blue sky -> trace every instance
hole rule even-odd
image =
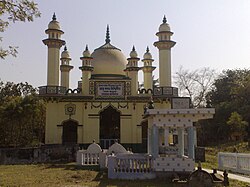
[[[26,81],[37,87],[46,84],[47,64],[47,48],[41,41],[47,37],[44,32],[52,18],[52,14],[55,12],[62,29],[65,33],[62,37],[67,43],[67,47],[71,55],[72,60],[71,62],[74,68],[71,72],[71,87],[74,88],[81,76],[81,72],[78,68],[81,64],[80,58],[87,43],[91,51],[102,45],[105,39],[106,25],[110,24],[111,43],[122,50],[122,51],[127,58],[134,44],[141,59],[148,45],[155,61],[155,66],[158,66],[158,51],[152,44],[158,39],[155,35],[159,26],[162,22],[163,15],[166,15],[169,24],[174,34],[172,39],[177,42],[176,46],[172,49],[172,76],[176,70],[181,66],[189,70],[205,67],[211,67],[219,72],[225,69],[246,68],[250,68],[250,0],[208,0],[204,1],[198,0],[118,0],[90,0],[92,1],[82,0],[69,1],[63,0],[41,0],[36,2],[42,14],[41,17],[30,23],[19,23],[11,24],[9,28],[2,34],[3,38],[2,46],[15,45],[19,46],[19,53],[17,58],[9,57],[4,60],[0,60],[0,80],[7,81],[22,82]],[[157,68],[154,73],[155,77],[159,77]]]

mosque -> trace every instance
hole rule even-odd
[[[143,67],[138,66],[139,58],[134,46],[127,59],[120,49],[111,44],[109,31],[109,27],[107,27],[105,43],[95,49],[91,54],[87,45],[80,58],[79,63],[79,69],[82,73],[76,89],[69,88],[70,71],[74,68],[70,63],[71,59],[68,51],[65,45],[60,57],[60,49],[66,43],[61,37],[64,33],[61,29],[54,13],[45,33],[49,36],[42,41],[48,47],[47,74],[47,85],[39,87],[39,94],[46,102],[46,121],[45,144],[78,144],[84,146],[88,146],[94,139],[102,148],[106,148],[117,141],[125,147],[133,148],[133,150],[142,151],[147,146],[148,130],[148,122],[143,117],[147,107],[152,107],[152,102],[149,106],[149,101],[153,102],[154,108],[159,109],[190,109],[190,98],[178,96],[178,89],[171,86],[171,49],[177,44],[170,39],[173,34],[165,17],[165,15],[157,33],[158,40],[154,42],[154,46],[158,48],[159,52],[159,85],[155,86],[153,83],[153,71],[157,70],[154,66],[154,60],[147,47],[142,59]],[[174,144],[176,141],[176,132],[174,128],[168,131],[169,134],[167,144]],[[138,80],[138,72],[143,71],[143,87],[139,87]],[[159,130],[159,134],[164,133]]]

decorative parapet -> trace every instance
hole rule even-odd
[[[62,86],[40,86],[39,89],[39,95],[65,95],[67,90],[67,88]]]
[[[154,87],[153,90],[153,96],[162,97],[160,96],[165,97],[178,97],[178,88],[174,87]]]

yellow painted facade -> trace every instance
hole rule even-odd
[[[46,123],[45,144],[63,144],[67,143],[90,144],[94,140],[105,147],[111,143],[116,139],[125,146],[134,147],[142,145],[145,138],[145,131],[142,124],[146,122],[143,118],[145,111],[149,105],[149,101],[153,100],[155,109],[190,108],[190,98],[178,98],[178,89],[171,86],[171,48],[176,43],[170,40],[171,32],[168,24],[164,20],[157,33],[158,39],[154,44],[159,50],[159,58],[160,68],[159,72],[160,80],[160,86],[154,86],[152,76],[155,69],[153,65],[154,60],[151,55],[148,48],[142,58],[143,66],[138,68],[139,59],[134,46],[128,58],[125,57],[121,50],[111,44],[109,32],[109,27],[107,30],[105,44],[97,48],[91,53],[87,46],[79,60],[79,69],[82,73],[82,77],[79,77],[78,87],[74,89],[69,87],[70,71],[73,67],[69,64],[71,59],[66,48],[59,57],[60,47],[66,43],[60,39],[63,33],[60,29],[59,23],[54,15],[46,32],[48,38],[42,41],[48,46],[48,72],[47,85],[39,87],[39,94],[46,102]],[[138,77],[138,71],[143,71],[144,75],[144,87],[139,88]],[[61,74],[61,83],[59,86],[59,78]]]

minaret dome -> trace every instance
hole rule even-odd
[[[54,12],[52,19],[52,21],[50,21],[49,25],[48,23],[48,29],[60,30],[61,29],[60,26],[59,22],[56,20],[56,16]]]
[[[133,58],[137,58],[138,56],[137,52],[136,51],[134,46],[133,45],[132,51],[130,53],[130,57]]]
[[[164,14],[163,22],[159,27],[159,32],[170,31],[171,30],[169,24],[168,24],[165,16]]]

